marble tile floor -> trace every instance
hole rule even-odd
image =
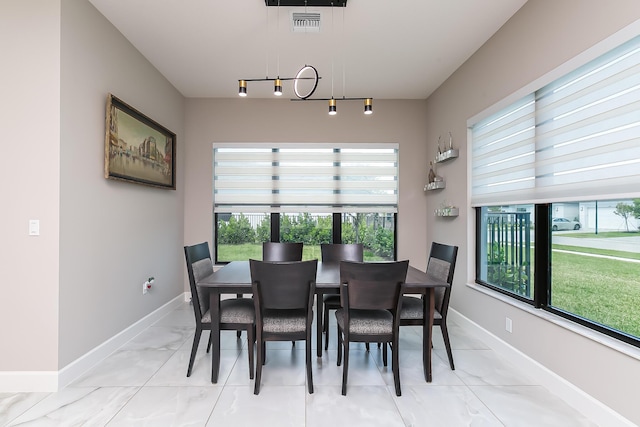
[[[449,326],[456,370],[450,371],[439,328],[434,328],[433,382],[429,385],[423,380],[421,362],[421,327],[402,327],[400,353],[402,397],[395,396],[391,369],[383,367],[380,350],[374,346],[367,353],[362,344],[352,344],[347,397],[341,395],[342,368],[336,366],[336,338],[334,318],[329,350],[320,358],[313,357],[314,394],[308,394],[306,389],[304,342],[268,343],[261,390],[258,396],[253,395],[253,381],[249,379],[245,333],[239,341],[233,331],[223,331],[219,384],[210,384],[210,355],[205,352],[208,332],[203,334],[191,378],[187,378],[186,373],[194,329],[193,311],[190,305],[185,303],[126,344],[69,386],[55,393],[0,393],[0,426],[234,426],[406,426],[563,426],[592,426],[596,425],[549,391],[508,364],[482,342],[467,334],[453,323]]]

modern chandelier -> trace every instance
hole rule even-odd
[[[294,77],[280,77],[279,72],[279,53],[278,55],[278,69],[276,78],[270,78],[267,73],[266,78],[238,79],[238,94],[242,97],[248,97],[247,86],[248,82],[273,82],[274,86],[274,96],[282,96],[282,81],[293,81],[293,88],[296,98],[289,99],[292,101],[328,101],[329,109],[328,111],[329,115],[337,115],[337,101],[364,101],[364,114],[369,115],[373,113],[373,97],[334,97],[333,76],[333,62],[332,60],[331,98],[311,98],[317,88],[318,82],[321,78],[318,74],[317,69],[311,65],[305,64],[297,73]],[[278,17],[279,15],[279,6],[301,6],[305,7],[305,15],[307,6],[311,6],[332,7],[332,28],[333,26],[333,6],[346,7],[347,0],[265,0],[266,7],[273,6],[278,7]],[[343,62],[343,94],[344,92],[344,60]],[[344,11],[343,13],[343,29],[344,27]]]

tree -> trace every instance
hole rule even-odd
[[[629,225],[628,221],[630,217],[635,215],[635,210],[633,205],[631,205],[621,202],[616,205],[616,209],[614,210],[614,214],[620,216],[624,219],[627,233],[629,230]],[[634,206],[636,201],[634,199]]]
[[[634,206],[633,207],[633,214],[636,219],[640,219],[640,199],[634,199],[633,202]]]

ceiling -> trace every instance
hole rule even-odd
[[[342,97],[370,97],[380,99],[425,99],[479,48],[524,4],[527,0],[348,0],[345,7],[267,7],[263,0],[88,0],[186,97],[204,97],[227,98],[238,96],[238,79],[293,77],[304,64],[314,65],[321,79],[313,97]],[[292,12],[321,12],[320,32],[292,32],[290,14]],[[273,82],[248,82],[248,97],[260,98],[273,97]],[[283,82],[285,98],[294,97],[291,82]]]

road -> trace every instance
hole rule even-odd
[[[552,239],[553,244],[576,246],[603,249],[640,253],[640,236],[624,237],[598,238],[575,238],[570,236],[570,233],[561,233],[556,234],[554,231]]]

